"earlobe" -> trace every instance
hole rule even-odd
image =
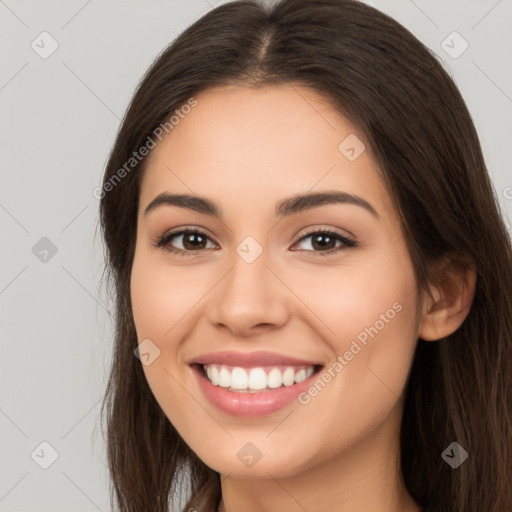
[[[435,341],[450,335],[460,327],[469,313],[474,297],[477,277],[475,266],[471,264],[462,265],[451,261],[438,273],[437,285],[432,285],[430,291],[434,300],[426,293],[423,298],[423,305],[418,332],[418,337],[426,341]]]

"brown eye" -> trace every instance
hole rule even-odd
[[[159,240],[156,245],[158,247],[164,248],[170,252],[174,252],[182,255],[183,256],[198,254],[201,250],[208,248],[207,244],[210,239],[206,233],[197,229],[183,229],[181,230],[168,233]],[[182,247],[179,248],[180,243]]]
[[[319,250],[335,248],[336,246],[337,239],[330,235],[322,234],[316,234],[312,236],[312,248]]]
[[[297,243],[303,243],[307,240],[312,240],[306,244],[306,248],[299,249],[308,251],[306,252],[311,252],[316,255],[328,255],[343,249],[344,248],[350,248],[358,246],[356,242],[336,232],[328,230],[317,230],[309,233],[302,237]]]
[[[205,248],[207,238],[203,235],[199,233],[193,232],[188,232],[182,235],[182,242],[185,249],[190,250],[195,250]]]

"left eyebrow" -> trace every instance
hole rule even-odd
[[[323,192],[296,195],[278,202],[276,206],[276,217],[281,217],[291,215],[296,213],[323,205],[340,203],[356,205],[365,209],[380,220],[380,216],[373,206],[366,200],[356,195],[340,191],[327,191]]]
[[[340,191],[326,191],[323,192],[300,194],[281,200],[276,204],[275,213],[276,218],[292,215],[307,210],[324,205],[331,204],[351,204],[364,208],[374,216],[380,220],[380,216],[373,206],[366,200],[356,195]],[[222,218],[222,209],[214,202],[203,197],[186,194],[171,194],[166,192],[160,194],[152,200],[145,210],[144,215],[162,205],[170,205],[192,210],[200,213],[219,218]]]

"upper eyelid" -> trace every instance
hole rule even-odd
[[[318,232],[322,232],[329,231],[334,233],[341,237],[346,238],[355,239],[354,235],[345,230],[347,234],[341,233],[339,228],[325,227],[311,227],[311,229],[305,227],[306,232],[301,235],[297,240],[298,241],[307,236],[314,234]]]

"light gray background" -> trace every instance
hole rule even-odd
[[[2,334],[0,420],[1,438],[0,511],[109,511],[106,461],[98,414],[110,358],[112,329],[105,292],[99,289],[103,251],[97,225],[99,204],[92,191],[98,186],[121,118],[138,81],[157,53],[188,25],[220,2],[195,1],[0,0],[1,74],[0,80],[1,122],[1,168],[0,209],[2,261],[0,279],[1,330]],[[437,54],[460,88],[477,126],[491,177],[505,215],[512,218],[511,132],[512,128],[512,0],[372,0],[370,4],[395,17]],[[32,42],[48,50],[51,42],[38,36],[45,30],[58,42],[58,49],[45,60],[31,47]],[[452,46],[451,53],[461,50],[462,39],[447,38],[455,30],[469,43],[469,48],[456,59],[449,55],[440,44]],[[45,236],[57,247],[57,254],[43,253]],[[51,450],[43,442],[49,443],[59,456],[46,470],[39,464],[51,461]]]

